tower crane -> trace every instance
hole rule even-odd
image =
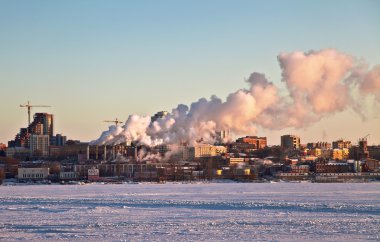
[[[27,104],[23,105],[20,105],[20,107],[26,107],[28,111],[28,128],[30,125],[30,120],[31,108],[34,107],[52,107],[48,105],[31,105],[29,101],[28,100]]]
[[[361,139],[362,140],[366,140],[368,136],[369,138],[370,134],[368,134]]]
[[[123,123],[124,122],[120,121],[116,118],[115,120],[106,120],[103,122],[111,123],[115,123],[116,128],[117,127],[119,123]]]

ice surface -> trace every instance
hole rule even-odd
[[[166,183],[168,184],[135,184],[103,185],[99,184],[62,186],[54,185],[0,186],[0,241],[50,241],[54,240],[75,241],[255,241],[380,241],[380,183],[354,183],[328,184],[306,183],[216,183],[182,184]]]

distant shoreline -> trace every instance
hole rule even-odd
[[[210,184],[246,184],[244,183],[251,184],[299,184],[299,183],[303,184],[307,183],[320,184],[337,184],[346,183],[351,184],[380,183],[380,180],[353,180],[332,182],[316,182],[306,180],[304,181],[247,181],[221,180],[212,180],[208,181],[202,181],[180,182],[171,181],[165,182],[145,182],[147,181],[139,182],[70,182],[62,184],[63,183],[41,183],[35,182],[27,183],[9,182],[5,181],[0,186],[41,186],[45,185],[49,186],[53,186],[57,185],[62,186],[76,186],[81,185],[79,186],[92,185],[163,185],[167,184],[176,185],[187,185],[191,184],[195,185]]]

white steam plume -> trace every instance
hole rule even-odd
[[[325,117],[350,108],[358,111],[361,104],[356,95],[358,93],[363,96],[374,96],[376,100],[380,102],[380,65],[375,66],[371,69],[368,65],[351,56],[333,49],[325,49],[320,51],[281,53],[278,57],[278,61],[282,70],[282,80],[286,83],[287,94],[280,95],[278,88],[271,82],[267,80],[264,74],[252,73],[247,81],[250,86],[246,89],[241,89],[229,94],[225,101],[213,95],[209,100],[202,98],[188,106],[180,104],[165,117],[152,122],[149,116],[130,115],[123,127],[110,126],[109,130],[102,133],[99,139],[95,140],[91,144],[116,144],[130,141],[149,146],[154,146],[162,144],[172,144],[184,142],[193,144],[200,140],[207,143],[214,143],[216,134],[216,130],[227,129],[236,134],[254,134],[258,126],[273,129],[280,129],[288,127],[304,127]]]

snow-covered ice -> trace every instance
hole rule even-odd
[[[168,183],[166,184],[135,184],[105,185],[99,184],[62,186],[54,185],[0,186],[0,241],[51,241],[55,240],[78,241],[291,241],[380,241],[380,183],[351,183],[329,184],[303,183],[215,183],[181,184]]]

